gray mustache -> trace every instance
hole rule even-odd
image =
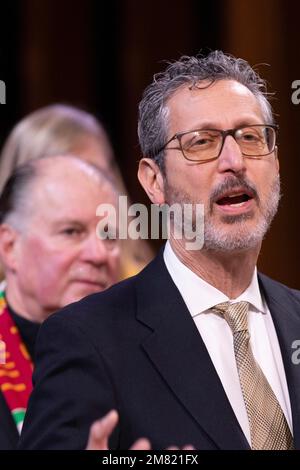
[[[210,196],[210,207],[212,207],[214,202],[215,202],[223,196],[223,194],[233,189],[238,188],[242,189],[251,194],[251,196],[259,202],[259,198],[258,193],[255,186],[244,178],[238,177],[229,177],[224,181],[217,186],[212,192]]]

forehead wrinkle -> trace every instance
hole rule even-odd
[[[96,219],[96,210],[99,204],[104,203],[109,203],[115,205],[117,204],[116,194],[111,187],[109,183],[104,180],[101,186],[98,179],[92,181],[84,178],[82,174],[74,183],[70,178],[66,183],[65,177],[59,179],[59,181],[52,181],[51,177],[46,175],[38,179],[31,193],[32,209],[28,218],[33,222],[38,218],[38,222],[42,224],[58,223],[72,219],[78,223],[86,223],[93,215]]]
[[[170,135],[182,132],[199,129],[208,125],[212,128],[221,129],[236,127],[245,124],[265,123],[264,111],[259,100],[248,88],[241,84],[232,80],[222,80],[215,82],[213,86],[203,89],[189,90],[188,86],[182,86],[170,97],[167,103],[169,114],[168,126]],[[240,116],[234,117],[233,111],[237,105],[241,109]],[[224,121],[226,118],[231,121],[235,118],[235,125],[226,125]],[[196,112],[203,116],[204,123],[199,121],[195,115]],[[212,118],[207,118],[207,114],[212,115]],[[220,116],[223,121],[221,126]],[[191,122],[187,125],[184,121]],[[226,109],[229,111],[226,116]],[[246,111],[242,111],[245,107]],[[181,121],[183,125],[179,124]]]

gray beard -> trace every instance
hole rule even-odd
[[[277,212],[280,198],[280,180],[278,175],[271,186],[270,195],[265,206],[262,211],[260,219],[256,227],[250,233],[246,226],[245,228],[244,222],[252,217],[251,214],[247,214],[239,216],[225,216],[223,221],[229,225],[234,225],[235,227],[234,233],[229,233],[225,230],[219,229],[218,232],[209,218],[206,223],[204,220],[204,248],[208,250],[220,251],[227,252],[225,251],[243,250],[252,248],[258,245],[262,241],[271,225],[273,219]]]
[[[263,208],[259,200],[258,202],[261,213],[260,219],[251,233],[245,224],[245,222],[254,216],[251,214],[243,214],[239,216],[223,216],[222,223],[234,226],[231,234],[225,227],[217,228],[207,213],[204,219],[204,245],[202,249],[206,250],[222,252],[239,251],[250,249],[255,247],[261,243],[267,232],[270,227],[272,221],[277,212],[280,198],[280,179],[278,175],[274,180],[270,188],[269,196]],[[169,205],[180,201],[180,204],[191,203],[189,196],[178,191],[174,191],[166,185],[166,196]],[[195,231],[196,227],[195,220],[189,222]]]

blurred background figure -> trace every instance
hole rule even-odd
[[[4,144],[0,159],[0,193],[8,178],[16,167],[30,160],[58,154],[73,154],[98,167],[112,179],[116,185],[120,194],[128,195],[118,167],[109,138],[102,124],[92,115],[75,107],[59,104],[54,104],[38,110],[30,114],[20,121],[13,129]],[[152,256],[151,250],[146,242],[141,240],[124,240],[122,244],[120,279],[136,274],[149,262]]]
[[[117,206],[118,192],[114,184],[102,171],[90,164],[74,157],[65,155],[33,160],[18,167],[5,185],[0,198],[0,259],[4,270],[6,282],[5,291],[0,292],[0,339],[6,343],[6,363],[0,366],[0,449],[11,449],[15,448],[23,421],[29,396],[32,389],[31,381],[35,339],[41,322],[56,310],[89,294],[104,290],[117,281],[119,273],[120,249],[118,240],[100,240],[96,235],[96,228],[100,219],[96,214],[96,207],[103,202]]]
[[[60,104],[55,104],[40,109],[28,115],[19,122],[12,130],[4,144],[1,155],[0,192],[8,178],[16,167],[32,159],[40,158],[45,156],[61,154],[75,154],[99,167],[106,173],[111,174],[122,188],[123,183],[114,157],[112,148],[104,128],[96,118],[90,114],[74,107]]]

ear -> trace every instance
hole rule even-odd
[[[17,264],[16,261],[16,247],[18,239],[20,235],[16,230],[9,225],[5,223],[0,225],[0,259],[5,269],[15,270]]]
[[[164,179],[160,169],[153,159],[149,158],[143,158],[139,164],[138,174],[138,178],[142,186],[153,204],[165,204],[164,185]]]

